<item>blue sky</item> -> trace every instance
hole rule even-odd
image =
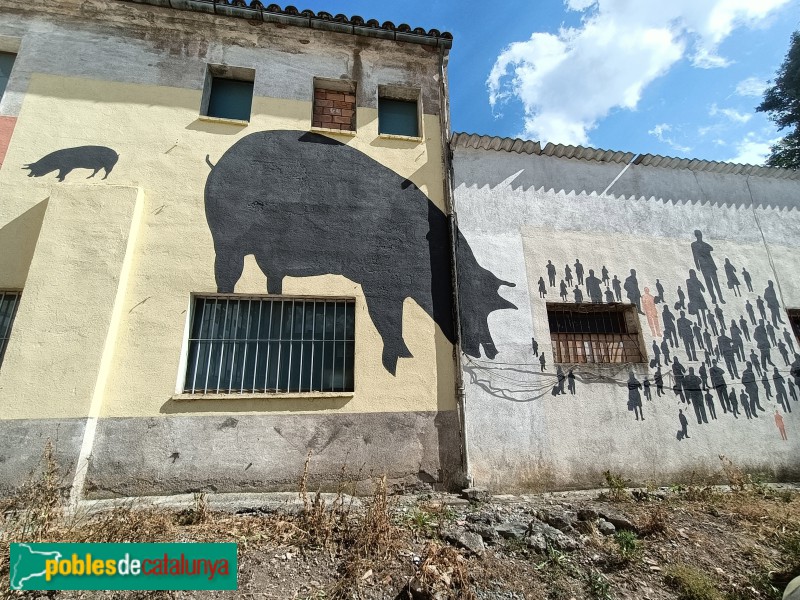
[[[449,61],[452,130],[637,152],[759,164],[766,157],[770,143],[781,136],[764,114],[755,112],[766,82],[773,77],[787,52],[791,32],[800,27],[800,3],[790,0],[671,0],[667,3],[645,0],[511,0],[495,4],[446,0],[410,0],[396,4],[361,1],[311,0],[297,7],[352,15],[450,31],[455,38]]]

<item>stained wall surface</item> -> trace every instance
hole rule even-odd
[[[499,295],[516,307],[493,310],[487,319],[477,319],[473,307],[484,304],[486,295],[462,275],[463,249],[459,250],[459,286],[462,326],[482,330],[483,345],[463,348],[468,467],[475,483],[498,489],[541,490],[599,486],[607,469],[635,482],[667,484],[721,474],[721,454],[737,467],[768,479],[796,479],[800,471],[800,382],[792,373],[800,375],[800,347],[788,321],[787,310],[799,308],[800,182],[768,175],[750,176],[645,166],[616,163],[461,147],[454,147],[455,199],[460,231],[470,242],[470,255],[499,278],[515,286],[500,286]],[[547,305],[563,302],[573,306],[578,302],[641,304],[635,341],[646,357],[638,363],[602,365],[574,361],[555,363]],[[665,309],[677,335],[665,333]],[[736,391],[736,408],[724,401]]]
[[[11,1],[0,12],[0,50],[19,53],[0,110],[7,147],[0,171],[0,290],[22,290],[22,298],[0,374],[0,489],[9,490],[32,469],[50,438],[68,481],[76,471],[86,473],[86,492],[93,497],[199,490],[293,489],[308,453],[312,453],[312,474],[320,481],[333,481],[343,465],[365,477],[386,472],[398,485],[445,485],[460,472],[450,284],[439,111],[442,54],[436,48],[107,0]],[[335,393],[184,394],[188,322],[193,296],[226,292],[250,298],[268,294],[278,297],[347,298],[355,300],[355,391]],[[205,119],[200,116],[208,65],[227,65],[256,71],[250,123]],[[356,133],[311,132],[314,78],[353,81],[356,88]],[[416,91],[421,101],[421,135],[419,139],[380,136],[377,109],[379,84]],[[305,207],[336,205],[323,224],[312,220]],[[377,263],[368,259],[381,236],[388,236]]]

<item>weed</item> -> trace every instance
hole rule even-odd
[[[603,574],[598,571],[591,569],[585,576],[585,581],[589,597],[595,600],[612,600],[611,589],[609,581]]]
[[[666,508],[662,505],[656,504],[649,510],[643,518],[641,523],[640,530],[643,535],[647,536],[666,533],[668,530],[668,524],[669,520]]]
[[[446,599],[473,600],[477,599],[467,568],[466,560],[458,551],[448,545],[441,545],[436,542],[429,542],[425,549],[424,555],[418,571],[408,587],[414,597],[432,597]]]
[[[623,560],[628,561],[632,559],[636,554],[638,550],[638,542],[636,534],[627,530],[617,530],[614,535],[614,541],[616,542],[620,556]]]
[[[439,524],[438,520],[430,512],[416,507],[404,520],[404,524],[416,533],[426,537],[432,537]]]
[[[330,597],[336,599],[350,598],[361,582],[361,577],[370,567],[373,562],[384,563],[397,548],[401,540],[398,529],[391,523],[391,513],[386,484],[386,475],[376,480],[373,496],[365,501],[365,509],[361,518],[352,516],[349,511],[344,514],[340,528],[339,542],[344,550],[340,567],[341,577],[330,592]]]
[[[565,569],[569,564],[569,557],[563,552],[551,547],[547,547],[547,559],[535,566],[535,570],[542,570],[547,568],[558,569]]]
[[[608,493],[602,495],[612,502],[621,502],[627,500],[629,496],[626,489],[630,483],[630,480],[626,480],[619,474],[606,470],[603,474],[605,479],[606,485],[609,489]]]
[[[683,564],[679,564],[668,567],[665,572],[665,582],[677,592],[677,598],[680,600],[723,600],[722,594],[718,591],[713,582],[708,576],[696,568]]]
[[[209,510],[207,496],[204,492],[194,493],[194,507],[179,512],[177,516],[177,522],[181,525],[198,525],[207,522],[209,515]]]

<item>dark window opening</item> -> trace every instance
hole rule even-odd
[[[253,93],[253,81],[243,81],[212,76],[206,116],[245,121],[250,121]]]
[[[6,90],[7,86],[16,57],[14,53],[0,52],[0,99],[1,101]]]
[[[379,132],[381,134],[398,135],[412,137],[419,137],[419,124],[417,101],[402,100],[383,98],[379,98],[378,110]]]
[[[14,320],[19,304],[21,294],[18,292],[0,291],[0,366],[2,365],[3,359],[10,336]]]
[[[800,310],[795,309],[791,309],[787,311],[789,319],[795,338],[800,345]]]

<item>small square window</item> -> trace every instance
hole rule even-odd
[[[353,392],[355,303],[351,300],[330,300],[210,296],[194,298],[188,344],[187,366],[183,393],[192,394],[221,393],[225,394],[252,393]]]
[[[384,134],[408,136],[409,137],[418,137],[419,132],[417,118],[417,106],[416,102],[390,99],[381,99],[379,102],[379,133]]]
[[[4,94],[7,86],[16,57],[16,54],[5,52],[0,52],[0,100],[2,100]]]
[[[249,121],[251,116],[255,71],[251,69],[218,65],[209,65],[204,91],[201,112],[203,116],[241,121]]]
[[[404,136],[416,138],[420,137],[420,124],[419,91],[410,89],[391,86],[379,86],[378,113],[378,124],[379,134]]]
[[[326,128],[352,132],[356,131],[356,103],[355,82],[336,80],[329,80],[314,78],[314,93],[312,127]]]
[[[637,363],[646,362],[646,355],[643,351],[636,309],[634,305],[614,304],[588,304],[584,305],[568,304],[553,304],[547,303],[547,312],[555,363]]]
[[[0,366],[1,366],[6,349],[10,336],[14,319],[18,308],[21,292],[5,291],[0,291]]]

